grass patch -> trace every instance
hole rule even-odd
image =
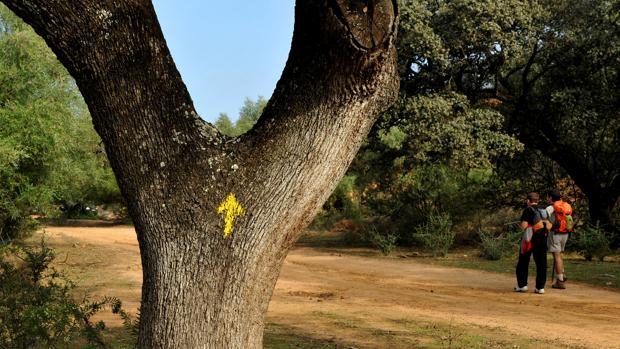
[[[340,344],[330,340],[323,340],[310,337],[296,332],[293,328],[278,324],[266,324],[263,340],[263,347],[266,349],[328,349],[342,348],[344,347]]]
[[[566,274],[569,281],[574,281],[616,289],[620,289],[620,263],[615,256],[608,261],[603,262],[597,261],[586,261],[581,257],[575,254],[568,254],[564,256],[564,261]],[[503,273],[514,274],[517,259],[516,255],[498,260],[492,261],[479,257],[477,250],[462,250],[457,253],[451,253],[445,258],[434,258],[432,259],[422,258],[418,260],[444,266],[481,270]],[[553,261],[551,254],[548,254],[548,278],[550,278]],[[535,264],[532,259],[530,263],[530,275],[535,275]]]
[[[374,319],[371,323],[350,314],[341,314],[332,312],[316,311],[311,314],[328,321],[336,327],[347,330],[349,338],[356,338],[367,345],[353,344],[354,348],[392,348],[396,349],[413,348],[440,349],[452,348],[483,349],[517,348],[540,349],[579,348],[563,344],[559,345],[550,341],[534,340],[530,337],[517,335],[505,331],[499,328],[486,326],[454,324],[453,322],[414,320],[406,318],[400,319]]]

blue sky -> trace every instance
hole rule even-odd
[[[189,90],[198,113],[206,120],[212,122],[216,120],[220,112],[226,112],[233,121],[237,119],[239,110],[246,96],[256,101],[257,96],[270,97],[280,76],[288,55],[292,36],[294,17],[294,0],[229,1],[167,0],[153,0],[154,5],[166,39],[174,60]]]

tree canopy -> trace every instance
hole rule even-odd
[[[506,133],[513,135],[530,148],[537,149],[558,163],[567,171],[589,198],[591,217],[605,224],[611,224],[610,214],[620,195],[619,167],[620,163],[618,97],[618,33],[619,1],[613,1],[482,1],[461,0],[457,1],[404,1],[401,21],[399,47],[399,68],[404,95],[429,95],[449,92],[465,95],[470,105],[497,113]]]

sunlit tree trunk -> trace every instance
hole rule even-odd
[[[344,173],[379,112],[389,107],[398,92],[394,46],[397,11],[396,0],[299,0],[296,9],[296,20],[290,57],[274,93],[256,127],[241,138],[229,139],[199,118],[170,55],[150,1],[42,0],[2,0],[41,35],[73,76],[90,110],[95,128],[101,136],[137,230],[143,267],[143,288],[139,348],[261,348],[265,312],[286,253]],[[226,213],[232,212],[238,206],[226,229]]]

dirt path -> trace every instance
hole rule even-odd
[[[435,266],[417,262],[413,259],[362,257],[346,251],[333,252],[307,248],[296,248],[287,257],[269,308],[268,322],[286,326],[316,338],[328,339],[365,348],[408,348],[425,346],[425,338],[436,335],[447,341],[457,337],[481,336],[488,339],[488,347],[503,347],[507,343],[534,348],[557,347],[620,348],[620,293],[572,283],[563,291],[548,289],[545,295],[511,293],[514,279],[508,275]],[[84,287],[85,292],[95,295],[113,295],[123,299],[126,309],[136,309],[139,303],[141,282],[140,258],[134,231],[132,227],[118,226],[101,228],[59,227],[46,228],[49,244],[58,250],[58,266],[66,271]]]

